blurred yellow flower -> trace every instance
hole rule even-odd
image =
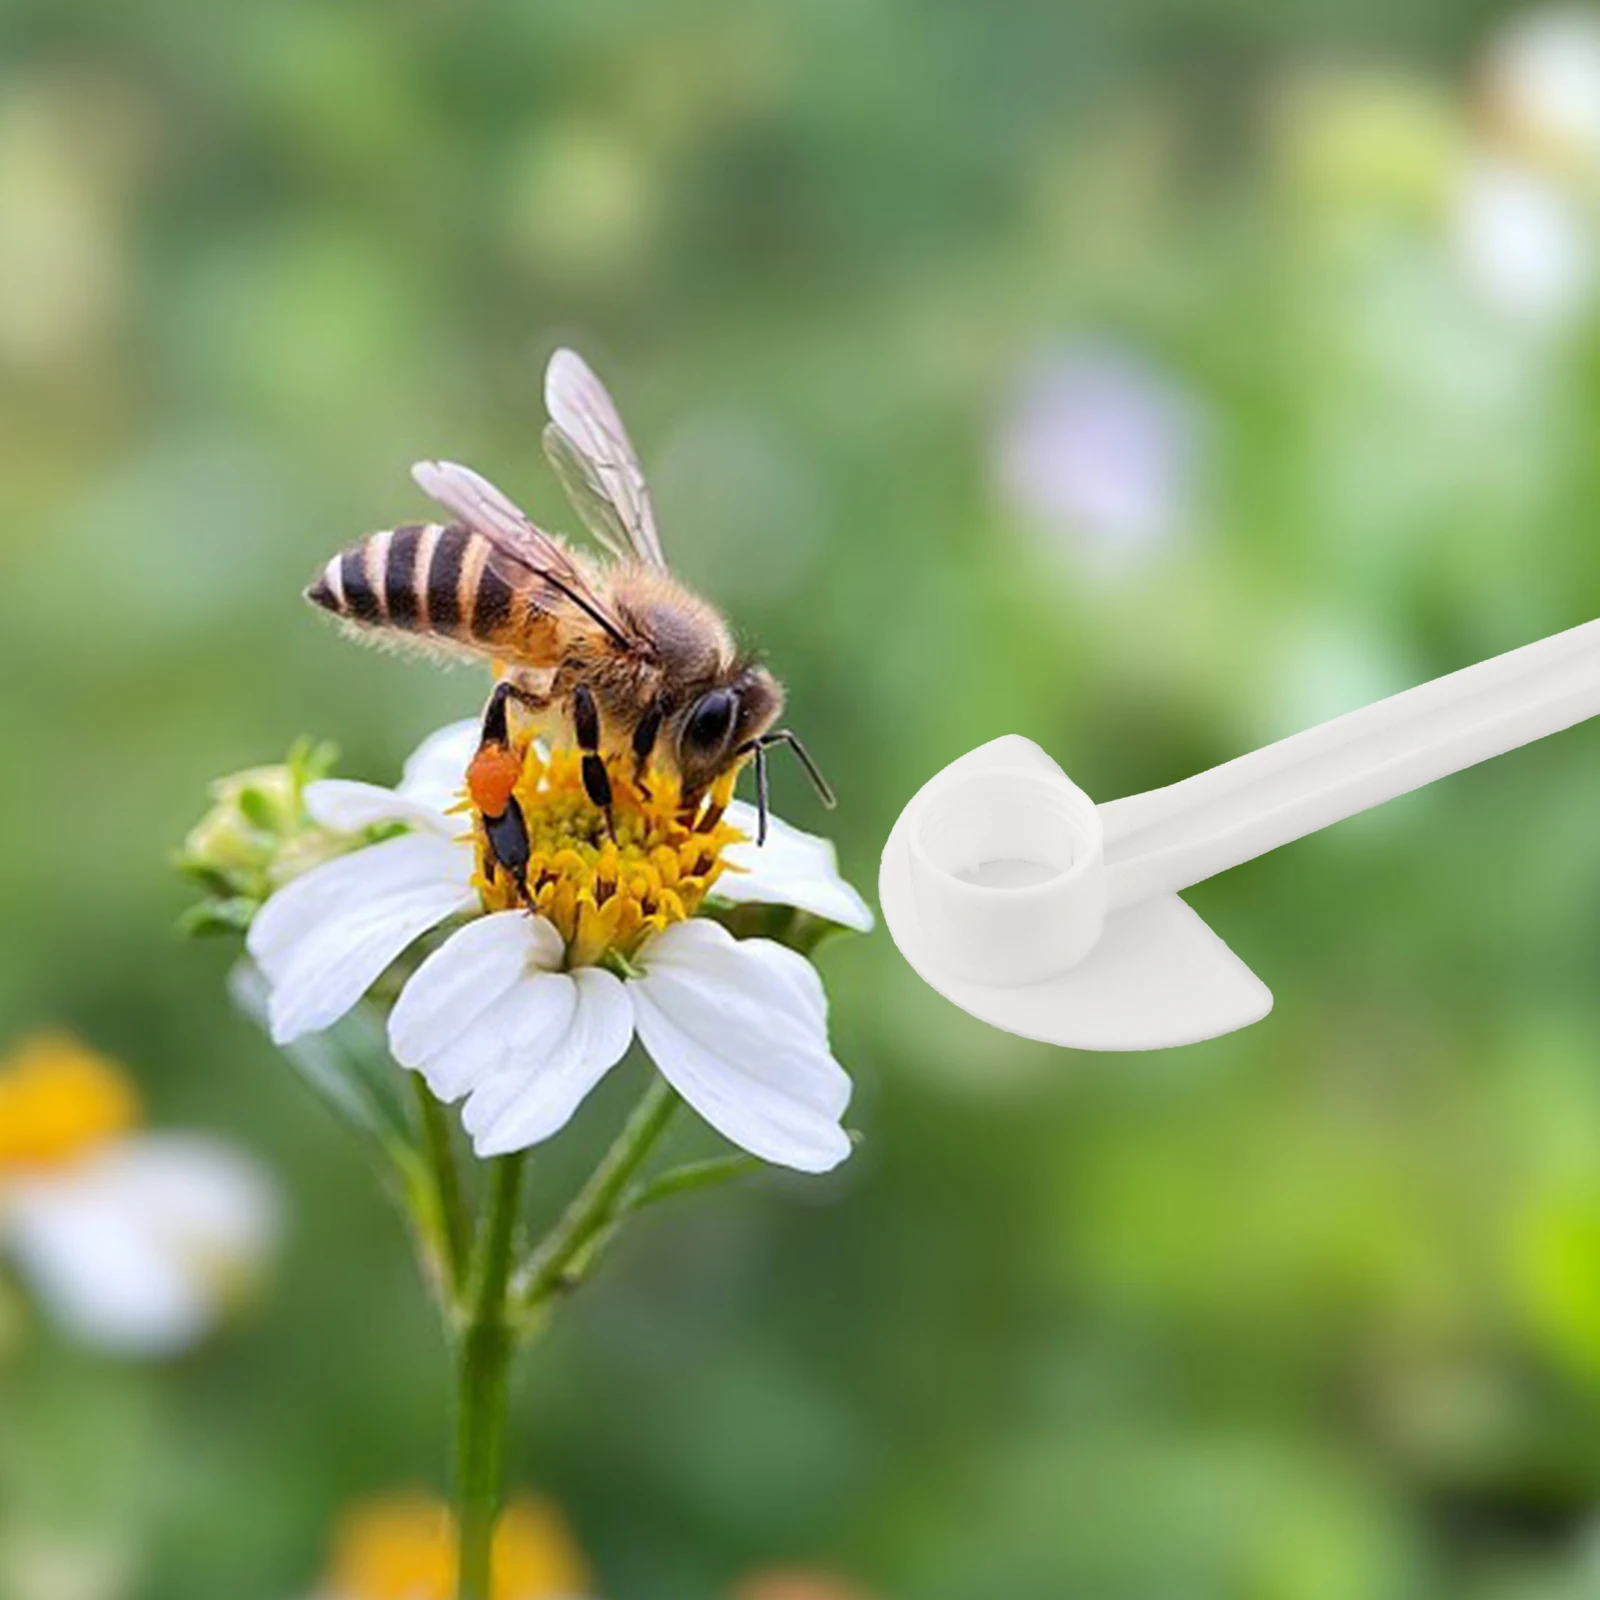
[[[0,1248],[14,1260],[32,1295],[64,1331],[84,1344],[123,1355],[164,1356],[192,1347],[253,1292],[277,1240],[279,1204],[275,1185],[258,1164],[217,1139],[143,1129],[140,1100],[124,1069],[65,1032],[27,1038],[0,1059]]]
[[[868,1593],[836,1575],[800,1570],[772,1570],[747,1577],[733,1592],[732,1600],[872,1600]]]
[[[119,1066],[64,1032],[46,1032],[24,1039],[0,1060],[0,1175],[40,1171],[69,1164],[132,1129],[141,1119],[140,1099]]]
[[[380,1498],[354,1508],[338,1530],[328,1575],[318,1600],[454,1600],[456,1575],[457,1543],[454,1519],[446,1506],[428,1496],[419,1494]],[[509,1506],[499,1521],[494,1542],[492,1600],[576,1600],[587,1592],[589,1578],[582,1558],[560,1514],[546,1502],[526,1497]]]

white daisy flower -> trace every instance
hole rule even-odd
[[[391,1052],[447,1103],[465,1099],[464,1122],[480,1157],[519,1151],[556,1133],[637,1035],[672,1088],[726,1137],[765,1160],[807,1171],[826,1171],[848,1155],[850,1142],[839,1122],[850,1096],[850,1080],[829,1050],[823,986],[805,958],[769,940],[737,940],[718,922],[694,916],[704,902],[782,904],[864,932],[874,920],[862,897],[839,875],[831,844],[773,819],[765,846],[750,844],[754,809],[734,802],[693,826],[683,820],[667,779],[638,790],[618,771],[615,838],[584,798],[576,755],[529,750],[518,794],[533,843],[528,900],[485,858],[480,829],[453,807],[479,736],[477,723],[461,723],[432,736],[410,760],[397,789],[328,779],[308,786],[305,803],[319,825],[349,831],[395,822],[408,830],[318,866],[274,895],[255,918],[247,944],[269,985],[269,1027],[280,1044],[334,1023],[423,934],[456,917],[472,918],[426,958],[406,984],[389,1019]]]
[[[137,1098],[121,1070],[68,1036],[48,1035],[24,1042],[0,1064],[0,1242],[46,1311],[69,1336],[96,1348],[123,1355],[158,1356],[179,1353],[206,1337],[259,1276],[279,1234],[279,1198],[261,1167],[221,1141],[195,1135],[140,1131]]]

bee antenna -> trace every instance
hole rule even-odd
[[[757,743],[758,754],[767,747],[779,744],[787,745],[793,752],[809,778],[824,806],[830,810],[836,808],[837,800],[834,792],[799,736],[789,729],[780,729],[763,736]]]

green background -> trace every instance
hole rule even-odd
[[[301,583],[348,538],[423,510],[405,469],[425,454],[470,460],[556,526],[571,526],[537,451],[543,358],[576,343],[616,392],[651,472],[673,561],[763,646],[843,804],[825,818],[793,766],[777,767],[779,809],[837,837],[845,870],[870,892],[881,840],[914,787],[954,755],[1008,730],[1034,737],[1101,799],[1170,781],[1332,713],[1600,614],[1597,339],[1587,301],[1542,320],[1476,294],[1458,257],[1453,196],[1495,133],[1477,87],[1502,14],[1495,5],[887,0],[332,4],[0,0],[0,1038],[61,1022],[134,1066],[160,1121],[226,1131],[280,1173],[293,1218],[272,1293],[253,1321],[159,1373],[93,1364],[23,1318],[0,1362],[0,1527],[57,1530],[128,1577],[92,1598],[274,1600],[308,1593],[340,1511],[369,1492],[440,1480],[447,1428],[441,1345],[398,1228],[357,1148],[224,999],[228,951],[169,933],[187,897],[168,864],[213,775],[279,756],[301,732],[338,740],[347,773],[386,782],[422,734],[478,705],[479,678],[353,648],[300,603]],[[699,1600],[776,1561],[831,1567],[896,1600],[1554,1600],[1600,1581],[1600,733],[1557,737],[1229,874],[1192,901],[1276,992],[1273,1016],[1247,1033],[1167,1055],[1054,1052],[984,1029],[921,986],[880,931],[821,954],[864,1146],[832,1179],[770,1178],[661,1211],[638,1229],[532,1362],[517,1402],[514,1477],[565,1507],[610,1600]],[[1117,560],[1006,494],[995,442],[1037,362],[1108,348],[1182,395],[1189,458],[1177,531]],[[548,1212],[621,1113],[622,1081],[537,1166],[535,1205]],[[1552,176],[1591,244],[1595,174]]]

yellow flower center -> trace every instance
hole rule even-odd
[[[453,1518],[445,1506],[419,1494],[378,1500],[358,1509],[345,1522],[337,1537],[326,1590],[334,1600],[455,1600],[457,1544]],[[492,1557],[492,1600],[537,1600],[582,1595],[590,1582],[581,1558],[557,1512],[543,1502],[524,1500],[509,1505],[497,1526]]]
[[[553,922],[568,947],[568,966],[594,965],[612,951],[630,957],[650,935],[692,916],[725,868],[722,851],[746,836],[721,819],[736,779],[736,769],[723,774],[693,814],[684,814],[677,779],[651,770],[640,783],[633,782],[631,762],[608,762],[613,799],[610,830],[604,813],[590,801],[583,785],[581,754],[565,749],[548,752],[530,744],[514,792],[527,826],[531,853],[523,890],[492,857],[481,816],[475,819],[478,862],[475,882],[486,911],[528,906]]]
[[[48,1032],[22,1041],[0,1063],[0,1175],[42,1171],[67,1165],[132,1128],[140,1119],[140,1105],[136,1092],[121,1069],[68,1034]]]

